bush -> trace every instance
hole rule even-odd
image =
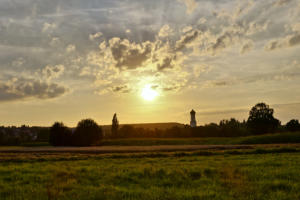
[[[83,119],[85,120],[81,120],[78,124],[72,138],[72,144],[76,146],[89,146],[99,144],[99,143],[103,137],[102,130],[101,128],[94,120],[90,119]]]
[[[65,146],[70,145],[71,137],[71,133],[70,129],[65,126],[62,122],[55,122],[50,129],[49,143],[54,146]]]
[[[300,131],[300,125],[298,120],[293,119],[291,120],[286,124],[286,128],[287,130],[292,132],[296,131]]]

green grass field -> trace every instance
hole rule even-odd
[[[207,145],[214,144],[218,145],[235,144],[268,144],[291,143],[300,143],[300,132],[292,132],[290,133],[286,133],[268,134],[256,136],[238,137],[214,137],[192,138],[136,138],[120,139],[104,140],[101,145],[108,146],[120,145],[127,146],[135,145],[140,146],[163,145]]]
[[[203,152],[140,154],[122,154],[100,155],[70,154],[0,154],[0,199],[104,199],[142,199],[161,200],[194,199],[246,199],[275,200],[300,199],[300,155],[299,151],[291,151],[286,148],[279,151],[270,151],[257,150],[246,153],[240,152],[207,153]]]
[[[142,146],[165,145],[223,145],[230,144],[228,145],[241,144],[269,144],[292,143],[300,143],[300,132],[288,132],[286,133],[268,134],[256,136],[238,137],[214,137],[192,138],[139,138],[117,139],[105,139],[101,142],[101,146]],[[49,143],[45,142],[34,142],[30,143],[25,143],[20,146],[32,147],[49,146]]]

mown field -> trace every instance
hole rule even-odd
[[[243,199],[277,200],[300,199],[300,153],[298,149],[281,149],[267,150],[260,149],[256,150],[248,150],[209,152],[188,152],[129,154],[109,154],[105,155],[85,154],[54,154],[46,153],[40,154],[0,153],[0,199],[119,199],[173,200],[182,199],[216,199],[220,200]]]

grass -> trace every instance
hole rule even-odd
[[[116,139],[104,139],[101,144],[101,146],[143,146],[166,145],[223,145],[246,144],[268,144],[291,143],[300,143],[300,132],[288,132],[286,133],[268,134],[256,136],[236,137],[214,137],[192,138],[138,138]],[[46,147],[51,145],[47,142],[32,142],[30,143],[24,143],[19,146],[26,147]]]
[[[126,146],[142,146],[165,145],[212,145],[243,144],[267,144],[290,143],[300,143],[300,132],[290,132],[286,133],[268,134],[258,136],[236,137],[218,137],[196,138],[139,138],[117,139],[110,140],[108,139],[103,141],[101,145],[106,146],[115,146],[119,145]]]
[[[181,200],[188,199],[216,199],[220,200],[239,199],[281,200],[294,199],[300,199],[300,177],[299,173],[300,153],[297,149],[274,149],[272,150],[249,150],[217,152],[198,152],[131,154],[94,155],[72,154],[0,154],[0,199],[113,199],[144,199],[148,200],[171,199]]]

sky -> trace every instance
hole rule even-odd
[[[178,122],[188,124],[190,119],[189,113],[192,108],[197,112],[196,117],[199,125],[233,117],[240,120],[247,119],[249,111],[257,102],[265,102],[275,109],[275,116],[284,123],[293,118],[300,119],[300,0],[150,0],[0,0],[0,125],[31,125],[48,126],[57,121],[63,121],[66,125],[75,126],[80,119],[92,118],[100,124],[110,124],[114,113],[117,113],[120,123]],[[145,87],[157,96],[149,99],[144,97]]]

